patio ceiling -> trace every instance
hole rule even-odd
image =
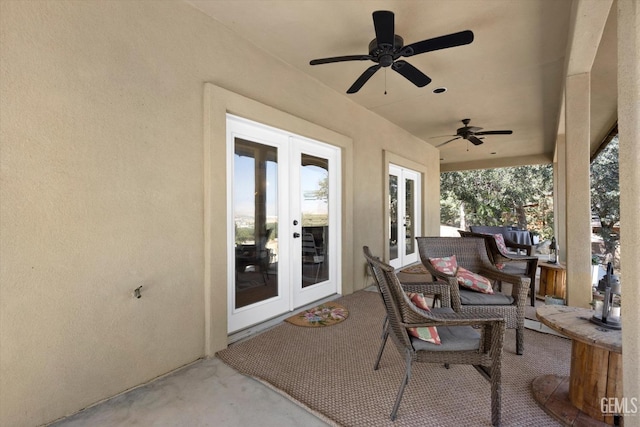
[[[460,138],[440,148],[442,170],[463,169],[552,162],[557,134],[564,133],[563,91],[567,56],[592,63],[591,152],[595,151],[616,121],[617,86],[616,77],[616,30],[615,13],[608,19],[598,47],[590,46],[586,55],[580,47],[580,34],[572,38],[572,0],[546,0],[524,1],[500,0],[469,0],[341,1],[311,0],[301,1],[279,0],[187,0],[194,6],[259,47],[368,109],[434,146],[452,138],[464,118],[471,118],[471,125],[490,130],[512,129],[514,134],[486,136],[482,145],[475,146]],[[406,60],[432,78],[432,83],[419,89],[390,68],[378,71],[358,93],[350,95],[345,92],[360,74],[372,64],[366,60],[310,66],[308,61],[317,58],[368,53],[368,44],[375,36],[371,13],[376,10],[392,10],[395,14],[395,33],[403,37],[406,44],[468,29],[473,31],[475,38],[471,44],[417,55]],[[433,89],[446,86],[446,93],[434,94]],[[593,28],[597,36],[603,28]]]

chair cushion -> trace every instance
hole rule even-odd
[[[434,268],[438,271],[451,276],[456,276],[459,284],[464,287],[479,292],[491,294],[493,293],[491,282],[486,278],[457,265],[456,255],[452,255],[448,257],[434,258],[430,258],[429,261]]]
[[[429,261],[436,270],[448,275],[455,276],[458,267],[457,264],[457,260],[455,255],[452,255],[448,257],[434,258],[430,258]]]
[[[455,312],[452,308],[448,307],[433,307],[435,308],[431,308],[431,312],[435,315],[442,313],[455,313]]]
[[[501,294],[503,293],[485,294],[464,289],[460,289],[460,301],[462,305],[511,305],[515,300],[511,295]]]
[[[491,281],[483,276],[470,271],[462,267],[458,267],[457,274],[456,274],[459,285],[477,292],[488,294],[493,294],[494,292],[492,288]]]
[[[431,327],[407,328],[408,333],[413,337],[417,338],[420,340],[425,341],[437,345],[441,345],[441,340],[438,332],[435,326]],[[412,301],[414,305],[426,311],[431,311],[425,299],[423,294],[420,293],[406,292],[407,297]]]
[[[527,272],[527,264],[524,262],[510,262],[504,266],[503,272],[508,274],[521,276],[526,274]]]
[[[423,350],[430,351],[470,351],[479,349],[481,334],[470,326],[438,326],[441,341],[441,345],[437,345],[411,337],[412,346],[417,351]]]

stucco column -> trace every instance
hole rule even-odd
[[[622,316],[623,328],[623,396],[629,399],[635,398],[640,411],[640,367],[638,360],[640,353],[640,264],[637,259],[640,252],[640,93],[640,3],[636,0],[618,0],[618,113],[619,145],[621,228],[621,277],[623,292]],[[640,413],[635,416],[629,416],[624,419],[625,426],[640,426]]]
[[[568,305],[583,307],[588,307],[592,297],[591,282],[591,235],[590,178],[590,72],[568,76],[566,82],[566,151],[565,155],[566,175],[566,247],[563,251],[566,255],[567,277],[567,293]]]

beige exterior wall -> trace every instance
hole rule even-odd
[[[384,248],[383,215],[384,151],[425,166],[424,233],[438,235],[439,158],[436,150],[286,64],[265,54],[184,2],[130,1],[1,1],[0,5],[1,57],[0,162],[3,183],[0,192],[0,425],[29,426],[52,421],[168,372],[218,349],[224,342],[226,314],[205,298],[205,292],[224,288],[224,262],[205,257],[205,224],[211,227],[209,236],[224,235],[226,209],[211,200],[224,200],[224,170],[208,168],[222,156],[223,141],[216,141],[205,159],[205,83],[209,82],[231,93],[294,116],[353,141],[343,152],[345,225],[343,288],[347,293],[364,287],[361,248],[366,243],[377,254]],[[133,289],[142,285],[142,299],[133,298]],[[205,196],[205,180],[213,190]]]

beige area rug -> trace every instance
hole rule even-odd
[[[319,327],[335,325],[347,319],[349,314],[348,310],[342,305],[336,302],[330,301],[289,317],[285,321],[294,325],[306,327]]]
[[[352,426],[490,426],[490,385],[472,366],[453,365],[448,369],[438,364],[416,363],[395,422],[390,422],[389,417],[404,371],[404,361],[396,347],[389,341],[385,349],[379,371],[374,371],[373,366],[380,343],[384,310],[380,296],[373,292],[361,291],[336,300],[350,311],[349,321],[327,328],[300,328],[288,323],[284,323],[248,340],[233,345],[217,354],[223,361],[242,373],[265,383],[308,409],[333,425]],[[545,374],[568,375],[570,363],[570,340],[525,329],[525,353],[522,357],[515,354],[515,330],[507,330],[504,345],[502,395],[502,426],[556,426],[561,425],[542,410],[535,401],[531,392],[531,382],[538,376]]]
[[[426,268],[420,263],[421,264],[415,264],[404,268],[400,271],[401,273],[412,274],[427,274],[428,272]]]

